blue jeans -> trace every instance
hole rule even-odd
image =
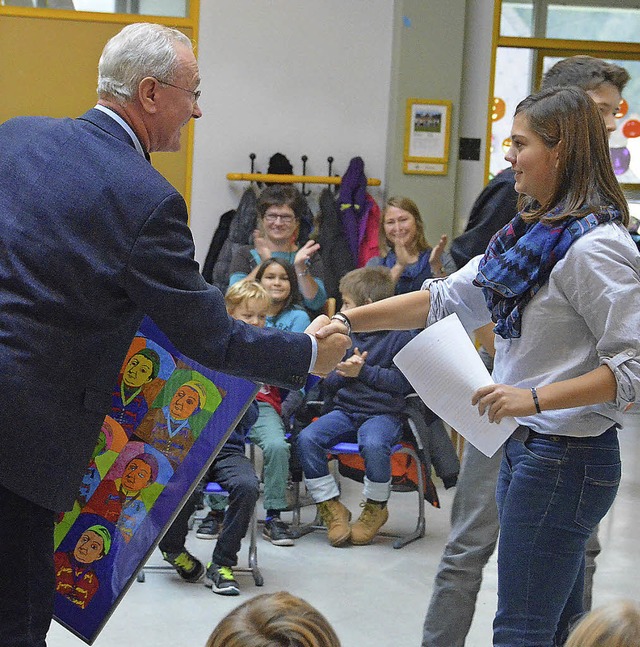
[[[402,424],[400,416],[391,414],[376,415],[352,414],[336,409],[322,416],[313,422],[300,433],[297,442],[299,456],[306,480],[329,475],[327,456],[327,450],[339,442],[357,442],[365,464],[365,475],[371,481],[377,483],[387,483],[391,478],[391,449],[400,437]]]
[[[620,482],[621,468],[617,431],[614,426],[599,436],[583,438],[556,436],[542,436],[520,426],[505,445],[496,494],[500,524],[500,535],[498,549],[498,609],[494,623],[494,647],[552,647],[563,639],[570,619],[583,611],[584,561],[585,547],[590,534],[612,505]]]
[[[45,639],[52,619],[54,603],[55,579],[53,557],[53,532],[55,513],[45,509],[17,495],[0,485],[0,644],[4,647],[45,647]]]

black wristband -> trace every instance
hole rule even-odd
[[[338,312],[331,317],[331,319],[335,319],[340,321],[346,326],[347,330],[347,335],[351,334],[352,327],[349,318],[342,312]]]
[[[535,405],[536,411],[537,413],[541,413],[541,410],[538,398],[536,389],[535,387],[531,387],[531,392],[533,400]]]

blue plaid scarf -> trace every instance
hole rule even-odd
[[[474,284],[482,288],[493,322],[497,324],[493,331],[505,339],[520,337],[522,313],[527,304],[546,282],[556,263],[562,259],[573,242],[598,225],[620,219],[620,214],[614,207],[604,207],[581,217],[569,217],[559,222],[549,223],[538,222],[525,223],[519,214],[509,223],[493,236],[480,263]],[[549,213],[549,217],[560,214],[562,207],[558,206]]]

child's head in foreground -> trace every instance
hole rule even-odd
[[[267,292],[260,284],[253,281],[244,280],[236,283],[229,287],[225,295],[225,301],[227,312],[230,316],[251,325],[262,328],[266,325],[266,319],[271,300]]]
[[[353,270],[344,275],[340,280],[339,287],[342,299],[342,310],[345,310],[377,301],[393,296],[395,287],[389,268],[378,266],[376,267],[365,267]]]
[[[340,647],[340,642],[335,632],[325,617],[306,601],[286,592],[259,595],[254,597],[232,610],[216,627],[209,638],[206,647]]]
[[[581,621],[574,627],[564,647],[638,647],[640,643],[640,606],[637,602],[630,600],[618,600],[595,609],[583,617]]]

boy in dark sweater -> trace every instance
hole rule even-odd
[[[298,450],[308,491],[317,505],[318,511],[328,529],[328,538],[331,546],[341,546],[348,542],[358,545],[369,544],[388,519],[387,503],[391,489],[391,449],[401,436],[402,423],[401,414],[405,406],[405,396],[413,390],[407,380],[393,363],[393,357],[414,336],[411,331],[352,333],[352,348],[341,363],[324,380],[325,398],[330,402],[331,410],[313,422],[301,432],[298,438]],[[359,519],[350,527],[349,522],[351,514],[339,500],[339,488],[328,468],[327,451],[337,442],[357,442],[365,464],[363,509]],[[390,297],[394,295],[394,284],[388,269],[381,267],[366,267],[348,272],[339,282],[344,310]]]

